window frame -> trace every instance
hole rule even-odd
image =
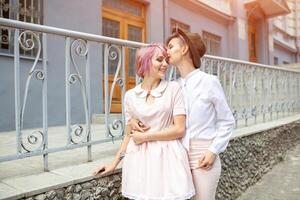
[[[279,63],[279,58],[276,56],[274,56],[273,59],[273,63],[274,65],[278,65]]]
[[[185,31],[186,31],[190,32],[191,30],[191,29],[190,25],[187,24],[176,19],[172,18],[170,18],[170,32],[172,33],[173,28],[177,27],[175,26],[178,25],[178,27],[184,30]]]
[[[217,56],[221,56],[221,51],[222,37],[213,33],[209,32],[205,30],[203,30],[202,33],[202,38],[204,43],[206,47],[206,54]],[[217,48],[216,52],[212,52],[215,51],[212,46],[212,42],[214,46],[215,44]]]
[[[39,24],[43,24],[43,0],[4,0],[5,2],[0,5],[0,17],[25,22]],[[2,55],[6,55],[8,56],[14,54],[14,44],[13,40],[14,36],[14,32],[12,29],[6,28],[0,28],[0,38],[1,36],[0,45],[0,54]],[[29,51],[24,51],[20,46],[20,56],[26,58],[31,58],[35,56],[36,54],[37,49],[35,48]],[[7,43],[8,47],[2,47],[3,43],[2,41],[4,37],[6,37],[8,42]],[[3,11],[4,9],[8,9],[8,17],[4,17],[3,15]],[[7,34],[3,34],[3,30],[7,30]],[[21,7],[23,3],[25,7],[27,8]],[[35,7],[37,4],[37,10]],[[29,11],[30,15],[27,15]],[[28,36],[32,38],[34,36]],[[31,4],[26,4],[29,3]]]

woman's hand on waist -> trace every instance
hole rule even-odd
[[[130,137],[132,138],[136,145],[137,144],[141,144],[148,141],[147,138],[148,136],[149,135],[139,131],[133,131],[135,130],[131,131]]]
[[[144,124],[140,121],[137,119],[131,119],[130,122],[131,129],[135,131],[144,132],[150,129],[150,127]]]

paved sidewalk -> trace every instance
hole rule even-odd
[[[263,177],[260,181],[253,186],[248,189],[238,200],[300,200],[300,144],[288,153],[283,162],[278,164],[269,172],[265,175]]]
[[[0,181],[8,178],[36,174],[44,172],[43,163],[43,156],[35,156],[27,158],[12,161],[0,162]],[[80,165],[81,164],[87,163],[87,147],[83,147],[49,154],[49,169],[50,171],[64,167]],[[117,150],[120,145],[121,141],[120,140],[114,142],[114,144],[110,141],[105,143],[94,145],[92,147],[92,156],[93,160],[101,159],[105,159],[107,157],[113,157]],[[48,132],[49,149],[53,148],[57,148],[66,146],[67,140],[66,128],[63,126],[56,127],[49,127]],[[16,135],[14,131],[9,132],[0,132],[0,155],[3,156],[8,155],[12,155],[16,154]],[[92,141],[100,140],[105,138],[105,130],[104,125],[100,125],[92,125],[91,129],[92,133]],[[33,129],[29,130],[24,130],[23,133],[30,133],[34,131],[40,129]]]

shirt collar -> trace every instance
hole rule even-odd
[[[198,69],[196,69],[190,72],[190,73],[185,76],[185,78],[180,78],[181,85],[184,86],[186,85],[187,81],[197,74],[200,70]]]
[[[157,98],[157,97],[161,97],[166,88],[167,88],[168,82],[164,80],[161,80],[160,83],[155,89],[151,90],[150,91],[150,95]],[[137,96],[141,98],[145,98],[147,96],[148,92],[148,91],[143,89],[141,86],[141,84],[137,85],[134,89],[134,90]]]

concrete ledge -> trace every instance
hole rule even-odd
[[[16,199],[24,197],[25,195],[23,191],[13,187],[4,183],[0,183],[0,199]]]
[[[13,177],[6,178],[1,180],[0,185],[0,199],[15,199],[33,196],[37,194],[43,193],[52,190],[83,182],[90,181],[96,177],[90,175],[92,171],[97,165],[109,163],[113,160],[113,156],[109,154],[109,156],[101,158],[100,160],[96,160],[92,162],[84,163],[77,165],[51,170],[50,172],[38,173],[38,174]],[[293,116],[271,122],[260,124],[254,125],[250,127],[242,128],[235,130],[232,139],[236,139],[256,133],[268,130],[288,124],[295,121],[300,120],[300,115]],[[1,173],[5,173],[5,169],[0,169]],[[115,145],[115,149],[116,151],[120,145]],[[119,168],[116,172],[117,173],[121,172]]]
[[[248,127],[245,127],[234,130],[232,137],[232,139],[235,138],[243,137],[249,135],[264,131],[282,126],[286,124],[287,124],[300,120],[300,114],[292,116],[276,120],[269,122],[252,125]]]
[[[51,172],[46,172],[44,173],[21,177],[16,177],[2,180],[2,183],[12,186],[18,190],[23,192],[25,197],[26,196],[31,196],[46,191],[59,188],[69,184],[73,184],[73,179],[69,177],[65,176],[62,176],[55,174]]]

